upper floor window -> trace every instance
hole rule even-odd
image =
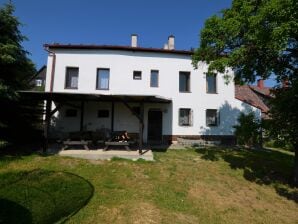
[[[179,72],[179,91],[182,92],[190,92],[190,72]]]
[[[212,75],[207,75],[206,78],[206,87],[207,93],[217,93],[217,85],[216,76],[217,78],[216,74]]]
[[[182,126],[191,126],[192,124],[192,110],[188,108],[180,108],[179,111],[179,125]]]
[[[66,73],[65,88],[70,89],[77,89],[78,87],[78,82],[79,68],[75,67],[67,67],[66,69]]]
[[[109,88],[110,71],[109,69],[105,69],[101,68],[97,70],[97,80],[96,89],[103,90],[108,90]]]
[[[141,80],[142,78],[142,72],[140,71],[133,71],[133,79],[136,80]]]
[[[159,71],[157,70],[151,70],[150,83],[150,87],[158,87],[159,85]]]
[[[218,110],[214,109],[207,109],[206,112],[206,125],[209,126],[218,126],[219,124],[219,115]]]

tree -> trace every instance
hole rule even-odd
[[[232,68],[235,74],[234,81],[239,84],[254,82],[258,78],[266,79],[270,76],[274,76],[278,84],[282,82],[287,81],[288,88],[280,88],[280,85],[276,87],[275,97],[272,101],[272,122],[277,122],[271,127],[276,127],[275,132],[285,136],[295,146],[295,160],[294,183],[298,186],[298,145],[295,139],[297,139],[297,104],[291,103],[287,104],[286,102],[297,102],[298,62],[297,64],[298,48],[298,2],[294,0],[233,0],[231,8],[223,10],[218,15],[214,15],[205,22],[205,26],[201,31],[199,48],[195,50],[192,60],[195,68],[199,61],[206,61],[209,65],[207,76],[219,72],[227,74],[227,68]],[[227,80],[232,77],[225,76]],[[287,124],[283,125],[286,119]]]
[[[24,106],[23,102],[19,97],[18,90],[28,89],[30,86],[29,81],[36,72],[34,64],[32,62],[28,57],[28,53],[22,46],[22,42],[26,40],[26,37],[21,34],[19,27],[21,24],[13,14],[14,12],[14,7],[11,3],[0,7],[0,103],[1,107],[0,114],[0,136],[6,140],[15,137],[23,135],[26,133],[27,128],[31,125],[33,120],[31,120],[32,116],[36,116],[30,112],[32,112],[30,108],[27,110],[28,106]],[[24,131],[24,133],[20,132]]]
[[[29,83],[28,81],[32,76],[36,72],[35,67],[31,60],[27,56],[28,52],[24,50],[21,44],[27,38],[22,35],[19,29],[20,23],[17,18],[13,16],[14,10],[14,6],[11,4],[7,4],[0,8],[0,66],[1,70],[0,75],[0,99],[3,100],[16,99],[17,95],[15,91],[28,88]]]

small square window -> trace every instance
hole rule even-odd
[[[188,108],[180,108],[179,111],[179,125],[182,126],[191,126],[192,124],[192,110]]]
[[[98,118],[108,118],[109,116],[109,110],[98,110]]]
[[[140,71],[134,71],[133,74],[133,79],[136,80],[141,80],[142,78],[142,72]]]
[[[77,117],[77,110],[75,109],[67,109],[65,112],[65,116],[68,117]]]
[[[209,126],[218,126],[219,124],[219,114],[217,110],[215,109],[207,109],[206,112],[206,125]]]
[[[42,86],[43,84],[43,80],[41,79],[36,79],[35,81],[35,85],[38,86]]]

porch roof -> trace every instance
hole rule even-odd
[[[156,95],[140,95],[112,94],[107,95],[103,94],[84,93],[62,92],[51,92],[31,91],[19,91],[20,94],[26,96],[33,98],[31,99],[42,100],[50,100],[59,102],[60,101],[98,101],[115,102],[120,101],[133,102],[137,102],[162,103],[169,103],[172,101],[171,99]]]

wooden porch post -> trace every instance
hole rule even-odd
[[[84,106],[85,102],[83,101],[81,101],[81,109],[80,124],[80,131],[83,131],[84,117]]]
[[[112,101],[111,116],[111,132],[115,131],[114,130],[114,101]]]
[[[140,115],[141,119],[139,121],[139,154],[142,154],[143,142],[143,134],[144,124],[143,120],[144,116],[144,104],[145,103],[141,102],[140,107]]]
[[[45,116],[44,133],[44,138],[43,153],[46,153],[48,148],[48,138],[50,122],[51,112],[51,105],[52,101],[49,99],[47,99],[46,102],[46,112]]]

